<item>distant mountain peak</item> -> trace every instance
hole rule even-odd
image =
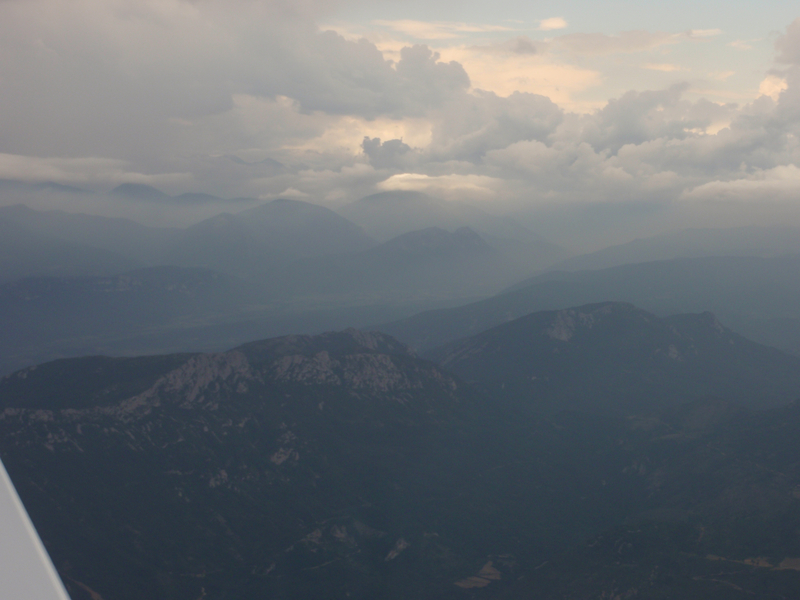
[[[110,194],[125,197],[130,199],[147,200],[165,200],[172,197],[154,187],[145,184],[133,183],[123,183],[112,190]]]
[[[364,197],[354,202],[353,205],[363,204],[368,205],[395,204],[405,204],[415,202],[427,202],[432,204],[438,201],[423,192],[413,191],[393,190],[389,191],[381,192]]]
[[[402,234],[386,242],[379,247],[379,251],[398,252],[406,254],[429,253],[437,253],[456,254],[477,252],[482,253],[491,253],[491,248],[482,237],[468,227],[463,227],[452,233],[440,227],[430,227],[421,230],[417,230]]]
[[[369,233],[380,239],[387,240],[401,234],[430,227],[439,227],[451,231],[467,226],[483,236],[489,236],[503,240],[514,240],[529,242],[536,238],[535,234],[515,221],[504,217],[489,213],[478,207],[462,201],[451,201],[415,191],[394,190],[379,193],[364,197],[341,208],[338,212],[364,228]]]

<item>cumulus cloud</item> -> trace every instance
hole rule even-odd
[[[374,138],[364,137],[362,144],[362,148],[364,153],[368,158],[371,165],[378,169],[385,168],[401,168],[405,166],[411,166],[411,162],[406,159],[412,151],[412,148],[399,139],[388,140],[382,143],[380,138]]]
[[[759,84],[759,94],[771,97],[773,100],[777,101],[782,91],[786,90],[788,86],[786,79],[773,75],[769,75]]]
[[[527,38],[518,38],[510,43],[498,44],[490,46],[476,46],[452,48],[443,52],[446,58],[459,62],[468,71],[473,89],[493,92],[499,96],[508,97],[517,92],[545,96],[565,109],[586,112],[586,102],[575,101],[575,96],[599,84],[603,78],[598,71],[554,60],[552,56],[538,50],[542,43],[528,43]]]
[[[777,52],[776,60],[783,63],[787,63],[795,65],[800,65],[800,18],[793,21],[787,28],[786,33],[778,38],[775,45]]]
[[[479,92],[454,100],[437,115],[432,133],[432,140],[428,151],[431,158],[437,160],[466,160],[472,162],[480,162],[482,156],[491,149],[505,147],[517,141],[527,139],[546,139],[555,132],[563,117],[563,111],[546,96],[516,92],[505,99],[490,92]]]
[[[373,118],[381,115],[420,116],[454,90],[469,86],[469,78],[459,64],[437,64],[437,55],[421,47],[408,48],[395,66],[388,60],[367,40],[349,41],[332,32],[321,32],[288,2],[240,2],[234,11],[218,0],[196,3],[177,0],[132,4],[118,0],[76,0],[72,2],[33,0],[25,3],[3,3],[0,7],[0,70],[3,83],[0,125],[4,132],[0,150],[18,154],[97,155],[140,160],[174,151],[173,143],[200,120],[231,112],[237,95],[274,99],[281,96],[291,98],[302,111]]]

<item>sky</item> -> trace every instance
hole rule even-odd
[[[793,215],[800,190],[800,10],[785,2],[656,2],[518,1],[471,2],[306,0],[0,0],[0,179],[55,182],[103,192],[123,183],[145,183],[170,193],[205,192],[227,197],[294,198],[336,208],[379,190],[419,190],[451,201],[467,201],[502,214],[528,214],[581,207],[671,207],[718,215],[718,206],[734,207],[726,225]]]

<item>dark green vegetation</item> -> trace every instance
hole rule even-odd
[[[628,302],[660,316],[709,311],[734,330],[758,342],[800,354],[800,255],[770,258],[750,257],[721,257],[685,258],[619,266],[595,271],[564,272],[560,271],[544,273],[494,297],[456,308],[434,310],[378,327],[421,351],[431,349],[457,339],[469,336],[536,311],[555,310],[597,302],[614,301]]]
[[[579,347],[544,363],[541,374],[555,379],[601,335],[637,385],[625,389],[639,401],[586,385],[583,405],[590,412],[537,411],[507,394],[486,394],[411,353],[388,335],[350,331],[314,336],[292,336],[248,344],[226,353],[122,359],[70,359],[23,370],[0,380],[0,454],[74,600],[238,598],[649,598],[790,598],[800,584],[800,406],[792,402],[800,393],[788,385],[796,360],[745,341],[705,314],[660,320],[626,305],[608,305],[528,318],[536,327],[492,330],[487,336],[506,335],[509,348],[526,335],[535,350],[537,327],[559,334],[552,342]],[[669,398],[656,394],[665,382],[648,365],[629,360],[627,342],[669,344],[686,358],[688,349],[721,353],[720,343],[739,348],[719,361],[741,360],[732,375],[742,390],[755,389],[763,357],[773,358],[772,376],[785,383],[782,399],[773,391],[771,410],[752,411],[720,399],[682,400],[680,385]],[[724,396],[734,388],[712,376],[705,383],[709,395]],[[478,374],[489,345],[473,356],[470,370]],[[669,372],[677,382],[698,376],[692,369]],[[587,317],[592,313],[594,326],[585,332]]]

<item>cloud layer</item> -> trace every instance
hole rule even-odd
[[[798,134],[800,126],[800,20],[791,23],[775,43],[776,69],[763,73],[760,88],[744,103],[717,103],[699,97],[695,91],[703,82],[668,53],[681,45],[706,43],[722,34],[713,29],[673,33],[631,31],[614,35],[586,32],[560,32],[569,25],[562,17],[546,18],[533,27],[555,37],[535,40],[515,26],[453,22],[383,21],[384,29],[413,37],[417,42],[397,44],[320,29],[320,15],[334,14],[337,6],[328,2],[150,0],[134,4],[120,0],[30,0],[0,2],[0,178],[55,181],[102,189],[125,181],[153,183],[173,192],[193,190],[271,198],[286,194],[336,206],[381,189],[420,189],[445,197],[489,203],[504,211],[547,205],[634,202],[758,202],[767,197],[793,203],[800,191]],[[593,110],[573,112],[575,99],[600,83],[604,75],[580,61],[627,56],[647,52],[639,71],[673,78],[673,83],[651,91],[622,91]],[[496,36],[473,44],[432,45],[466,33]],[[735,72],[727,70],[706,77],[726,82]],[[738,53],[737,40],[724,45]]]

